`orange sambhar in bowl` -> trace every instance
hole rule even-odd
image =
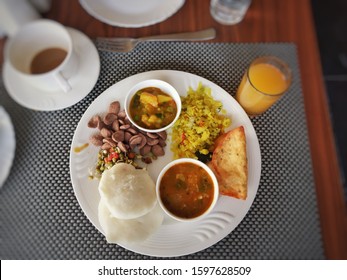
[[[208,166],[198,160],[185,158],[183,159],[178,159],[168,164],[161,172],[158,177],[156,189],[157,189],[157,197],[160,205],[167,214],[173,218],[180,221],[191,221],[199,219],[206,215],[212,210],[216,203],[218,198],[219,192],[217,179]]]

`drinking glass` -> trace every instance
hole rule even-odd
[[[236,99],[246,112],[248,115],[253,116],[259,115],[263,113],[274,104],[277,100],[281,98],[288,89],[292,80],[292,72],[288,65],[285,62],[278,58],[273,56],[268,56],[264,57],[259,57],[252,62],[246,71],[242,79],[236,94]]]
[[[210,12],[213,18],[218,22],[225,25],[230,25],[239,23],[244,17],[247,11],[250,4],[251,4],[251,0],[211,0],[210,5]]]

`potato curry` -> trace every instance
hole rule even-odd
[[[157,129],[165,127],[171,123],[174,119],[176,115],[177,111],[177,106],[173,98],[166,93],[155,87],[148,87],[140,90],[134,95],[130,103],[130,109],[129,107],[130,114],[134,122],[140,126],[147,129]]]

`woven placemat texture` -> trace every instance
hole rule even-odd
[[[0,191],[0,212],[1,230],[0,259],[154,259],[127,250],[115,245],[107,244],[102,234],[98,232],[83,213],[75,197],[69,174],[69,156],[70,146],[75,129],[81,117],[92,101],[113,84],[131,75],[152,70],[168,69],[185,71],[199,75],[219,85],[233,96],[247,66],[254,58],[264,55],[274,55],[286,60],[293,70],[293,83],[288,93],[275,105],[263,115],[252,119],[260,143],[262,159],[262,168],[260,184],[256,198],[249,212],[237,228],[222,240],[213,246],[197,253],[176,258],[180,259],[324,259],[316,197],[307,132],[299,69],[295,44],[288,43],[238,44],[221,43],[149,42],[140,44],[132,53],[116,53],[100,52],[101,68],[99,79],[93,90],[80,102],[69,108],[51,112],[33,111],[20,106],[10,98],[1,79],[0,86],[0,103],[11,116],[15,130],[17,144],[15,158],[10,175]]]

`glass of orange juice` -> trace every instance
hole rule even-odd
[[[259,115],[265,112],[269,108],[286,92],[290,85],[292,80],[292,73],[287,64],[278,58],[273,56],[268,56],[264,57],[260,57],[256,59],[251,63],[242,79],[236,94],[236,99],[244,109],[248,115],[253,116]]]

